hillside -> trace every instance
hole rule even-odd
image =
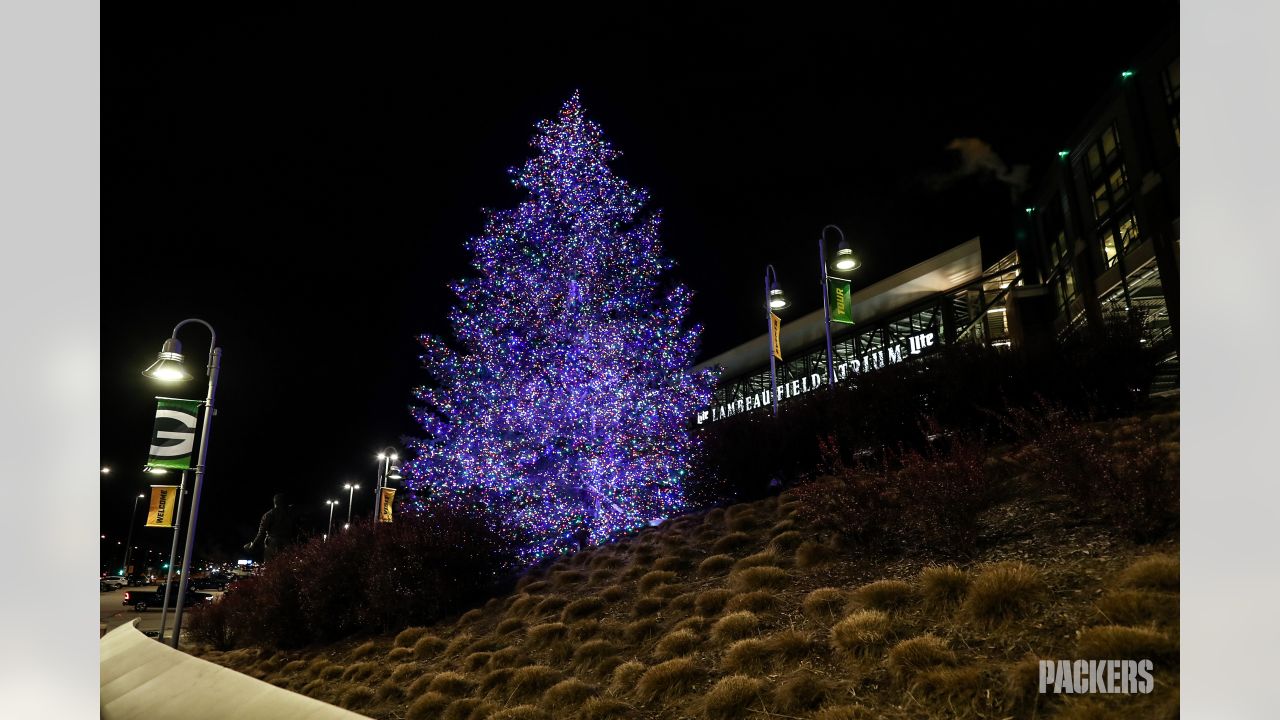
[[[838,720],[867,718],[1178,717],[1178,543],[1176,535],[1138,546],[1110,527],[1074,511],[1069,498],[1047,494],[1016,472],[1021,453],[1004,447],[987,460],[1014,469],[1008,492],[981,516],[978,552],[964,560],[938,552],[870,553],[816,533],[796,492],[679,518],[615,543],[572,555],[521,578],[514,595],[492,599],[449,623],[298,651],[196,649],[202,657],[298,692],[377,718],[500,720],[534,718],[776,718]],[[1153,659],[1155,690],[1148,695],[1039,695],[1037,659]],[[1156,429],[1176,471],[1178,416],[1176,410],[1106,423],[1103,428],[1120,443],[1138,427]]]

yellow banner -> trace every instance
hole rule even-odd
[[[770,313],[771,323],[772,351],[775,358],[782,360],[780,339],[781,331],[781,319],[776,314]]]
[[[381,489],[379,505],[379,521],[386,523],[392,522],[393,505],[393,499],[395,492],[395,488],[385,487]]]
[[[155,527],[168,528],[173,527],[178,495],[179,486],[159,485],[153,485],[149,509],[146,519],[145,527]]]

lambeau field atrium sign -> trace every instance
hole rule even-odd
[[[929,330],[907,337],[905,343],[895,343],[846,361],[834,363],[833,368],[837,383],[866,372],[879,369],[924,354],[939,347],[937,330]],[[696,419],[699,425],[771,405],[770,391],[767,387],[762,391],[746,395],[735,400],[698,412]],[[822,372],[808,375],[778,385],[777,389],[779,402],[796,397],[817,389],[826,384],[826,373]],[[825,352],[822,360],[825,366]]]

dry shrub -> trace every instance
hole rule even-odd
[[[470,672],[474,672],[487,667],[492,656],[492,652],[477,652],[469,655],[464,659],[462,664],[464,669]]]
[[[282,674],[291,674],[301,670],[307,666],[307,662],[303,660],[296,660],[286,663],[281,670]]]
[[[561,717],[576,709],[588,699],[596,695],[597,691],[595,687],[575,678],[569,678],[558,683],[547,690],[540,701],[542,706]]]
[[[632,622],[624,627],[624,636],[628,642],[635,644],[654,636],[660,632],[660,625],[655,619],[649,618],[645,618]]]
[[[688,630],[700,634],[704,633],[710,625],[712,621],[708,618],[700,616],[691,616],[683,619],[671,627],[671,631],[684,630]]]
[[[822,708],[812,716],[813,720],[879,720],[878,715],[862,705],[841,705]]]
[[[601,621],[594,619],[580,620],[570,625],[570,639],[576,642],[582,642],[593,639],[599,634],[601,626]]]
[[[655,614],[661,610],[665,604],[663,598],[653,597],[642,597],[637,599],[633,606],[632,613],[633,617],[640,618],[651,616]]]
[[[562,673],[554,668],[543,665],[530,665],[516,670],[507,685],[513,699],[518,701],[535,699],[548,689],[563,679]]]
[[[510,668],[524,664],[525,656],[524,651],[519,647],[515,646],[511,646],[493,652],[489,659],[488,669]]]
[[[978,666],[959,667],[937,667],[919,671],[911,681],[908,690],[914,698],[928,705],[941,709],[946,709],[958,717],[978,714],[982,717],[989,717],[988,712],[996,710],[991,691],[995,682],[989,672]]]
[[[897,580],[878,580],[864,585],[853,591],[852,596],[854,601],[862,606],[885,611],[891,611],[903,608],[912,602],[915,597],[915,590],[909,583]]]
[[[743,592],[768,589],[779,589],[785,586],[789,579],[786,571],[780,568],[771,566],[761,566],[733,572],[730,576],[730,583],[734,589]]]
[[[1160,593],[1137,590],[1120,590],[1107,593],[1097,603],[1096,607],[1107,624],[1130,626],[1144,625],[1177,626],[1179,622],[1179,596],[1175,594]]]
[[[615,569],[621,567],[623,564],[622,560],[615,555],[604,552],[597,552],[590,562],[589,567],[596,569]]]
[[[467,646],[461,654],[465,655],[475,652],[490,652],[507,646],[507,643],[502,639],[492,635],[487,635],[475,640]]]
[[[646,573],[640,580],[638,585],[641,592],[647,592],[663,584],[674,582],[677,576],[675,572],[656,570]]]
[[[1038,571],[1032,566],[1017,561],[998,563],[985,568],[973,579],[961,608],[962,612],[970,618],[982,624],[993,624],[1024,616],[1034,608],[1046,593],[1045,585]]]
[[[755,505],[752,503],[745,502],[743,503],[736,503],[725,509],[725,519],[729,520],[744,514],[755,513]]]
[[[393,647],[388,653],[386,657],[386,661],[391,662],[400,662],[413,657],[413,653],[412,649],[404,647]]]
[[[1133,563],[1121,573],[1118,579],[1121,587],[1172,592],[1178,592],[1180,588],[1180,567],[1178,558],[1166,555],[1153,555]]]
[[[920,593],[926,606],[933,609],[944,609],[957,606],[963,599],[970,583],[970,578],[965,572],[951,565],[924,567],[919,576]]]
[[[764,710],[761,694],[763,683],[759,680],[741,675],[733,675],[720,679],[703,697],[699,704],[702,716],[710,720],[736,720],[747,715],[748,705],[757,704]]]
[[[754,567],[767,566],[777,566],[783,559],[771,550],[766,550],[743,558],[734,563],[733,568],[736,571]]]
[[[689,630],[678,630],[667,634],[657,644],[654,649],[654,657],[661,660],[684,656],[691,654],[700,646],[701,640],[697,634]]]
[[[428,690],[451,696],[461,696],[470,694],[476,688],[476,683],[462,674],[450,671],[446,671],[436,675],[428,686]]]
[[[674,613],[684,614],[693,609],[699,593],[690,591],[682,593],[672,598],[667,605],[667,609]]]
[[[312,697],[318,697],[319,694],[327,685],[326,681],[320,679],[316,679],[310,681],[301,688],[300,692],[305,695]]]
[[[768,529],[768,533],[774,536],[791,531],[796,528],[796,522],[792,519],[785,519],[776,523]]]
[[[515,586],[516,591],[529,592],[538,592],[549,587],[549,583],[544,580],[536,573],[529,573],[519,578]]]
[[[427,633],[427,627],[416,626],[410,627],[403,630],[395,636],[393,644],[396,647],[401,647],[412,648],[421,637]]]
[[[452,702],[452,698],[436,692],[429,692],[420,696],[409,706],[406,716],[406,720],[437,720],[443,710]]]
[[[704,517],[703,524],[704,526],[711,525],[718,525],[724,522],[726,514],[726,510],[723,508],[714,508],[706,513]]]
[[[360,681],[364,680],[380,669],[380,664],[373,662],[359,662],[347,667],[342,676],[344,680],[355,681]]]
[[[721,661],[721,668],[724,672],[737,673],[759,674],[766,670],[771,660],[769,648],[763,640],[755,638],[750,638],[736,641],[727,648]]]
[[[744,513],[727,520],[727,526],[730,531],[737,532],[747,532],[758,528],[762,524],[760,519],[755,513]]]
[[[769,550],[780,554],[789,552],[795,549],[803,542],[804,538],[800,532],[792,530],[779,533],[770,540],[767,546]]]
[[[515,673],[515,669],[510,667],[505,667],[492,670],[481,679],[479,687],[481,692],[487,695],[493,695],[501,692],[505,697],[505,689],[509,684],[511,679]]]
[[[378,701],[385,702],[400,701],[404,696],[404,687],[392,680],[388,679],[379,684],[375,691],[375,696]]]
[[[611,675],[611,680],[609,692],[616,695],[624,695],[629,694],[648,667],[644,663],[636,661],[629,661],[623,663],[614,669]]]
[[[1005,667],[999,695],[1002,699],[1005,707],[1020,717],[1038,717],[1037,711],[1042,702],[1048,701],[1052,696],[1042,695],[1039,690],[1039,658],[1029,655],[1023,659]]]
[[[816,652],[820,648],[811,633],[794,629],[785,629],[768,636],[763,639],[775,661],[792,664],[798,663]]]
[[[1076,656],[1081,658],[1100,659],[1149,659],[1156,663],[1158,669],[1166,663],[1177,661],[1178,644],[1166,634],[1153,629],[1129,627],[1111,625],[1088,628],[1081,631],[1078,638]]]
[[[573,601],[566,606],[561,615],[562,622],[568,622],[593,615],[601,611],[605,606],[605,600],[598,596],[586,596]]]
[[[552,585],[557,588],[565,588],[585,582],[588,577],[583,573],[576,570],[566,570],[552,573],[551,578]]]
[[[413,648],[414,657],[419,660],[428,660],[437,656],[447,647],[447,643],[442,639],[436,636],[424,634],[415,641]]]
[[[491,716],[498,708],[480,699],[474,698],[459,698],[450,703],[441,716],[439,720],[483,720]]]
[[[457,656],[469,650],[471,645],[476,639],[468,633],[459,633],[445,646],[443,654],[452,657]]]
[[[561,611],[569,602],[567,598],[557,595],[552,595],[545,598],[536,605],[533,611],[536,615],[543,616],[553,614]]]
[[[727,553],[745,547],[753,542],[752,536],[742,532],[730,532],[722,536],[713,543],[711,550],[715,553]]]
[[[326,680],[335,680],[341,677],[345,671],[345,667],[337,664],[331,664],[323,667],[319,674],[319,679]]]
[[[587,700],[580,709],[577,720],[621,720],[632,717],[634,713],[632,707],[626,703],[615,699],[598,697]]]
[[[601,591],[600,596],[608,602],[617,602],[629,596],[627,592],[621,585],[612,585]]]
[[[902,641],[889,650],[886,663],[891,675],[897,683],[904,685],[922,670],[943,666],[955,666],[957,657],[948,647],[945,641],[931,634],[926,634]]]
[[[729,599],[733,597],[734,593],[726,589],[709,589],[698,594],[695,601],[695,606],[696,610],[700,615],[707,616],[712,616],[718,613]]]
[[[508,608],[508,616],[523,616],[541,601],[541,596],[523,594],[515,597]]]
[[[708,577],[721,574],[729,570],[734,565],[734,561],[733,557],[727,554],[717,554],[704,559],[698,566],[697,573],[699,577]]]
[[[763,590],[734,595],[725,605],[725,611],[733,613],[745,611],[759,614],[774,611],[779,603],[776,593]]]
[[[574,651],[572,656],[574,665],[580,668],[591,669],[597,669],[605,660],[613,658],[620,652],[620,648],[609,640],[597,639],[588,641],[577,647]]]
[[[687,658],[677,658],[652,666],[641,675],[636,685],[636,693],[643,702],[649,703],[659,700],[668,701],[688,693],[705,677],[705,671],[695,662]]]
[[[421,675],[411,682],[408,688],[408,694],[412,697],[420,695],[426,692],[434,678],[434,674],[428,673]]]
[[[661,584],[652,590],[649,594],[653,597],[667,599],[671,599],[687,592],[687,586],[680,584]]]
[[[527,632],[526,641],[527,646],[534,649],[546,648],[555,641],[567,639],[569,632],[568,626],[560,622],[552,622],[531,627]]]
[[[456,627],[462,627],[473,623],[481,619],[484,615],[483,610],[476,608],[463,613],[456,622]]]
[[[826,587],[811,591],[803,600],[802,607],[806,616],[817,624],[830,625],[840,619],[848,598],[844,591],[836,588]]]
[[[805,569],[812,568],[828,563],[835,558],[835,551],[828,544],[812,541],[805,541],[796,548],[795,557],[795,563],[797,567]]]
[[[500,635],[506,635],[523,629],[525,625],[524,621],[518,618],[505,618],[496,625],[495,632]]]
[[[551,720],[551,716],[545,711],[533,705],[525,704],[501,710],[489,716],[489,720]]]
[[[415,663],[404,663],[397,666],[390,674],[390,679],[397,683],[403,684],[411,678],[419,676],[424,671]]]
[[[374,690],[366,686],[360,685],[356,685],[347,689],[340,694],[339,705],[347,709],[355,709],[362,708],[370,704],[375,698],[375,694]]]
[[[724,645],[755,633],[759,625],[759,619],[754,613],[746,611],[732,613],[721,618],[714,624],[710,632],[710,637],[713,642],[719,645]]]
[[[785,714],[794,715],[801,713],[807,713],[821,705],[832,691],[832,685],[814,672],[806,670],[799,670],[788,675],[775,687],[773,696],[775,708]]]
[[[598,569],[592,571],[588,579],[588,584],[592,586],[599,586],[612,581],[614,577],[614,571],[607,569]]]
[[[687,570],[690,564],[689,560],[680,556],[668,555],[657,559],[653,564],[652,568],[656,571],[662,571],[681,572]]]
[[[854,656],[865,656],[878,651],[886,645],[893,632],[893,622],[886,613],[876,610],[860,610],[852,613],[834,626],[831,631],[830,642],[836,649]]]

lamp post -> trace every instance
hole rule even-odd
[[[206,467],[207,450],[215,408],[215,396],[220,369],[222,350],[217,344],[216,332],[208,322],[197,318],[188,318],[175,325],[170,338],[165,341],[156,361],[142,373],[147,376],[160,381],[172,381],[190,379],[191,375],[184,369],[181,345],[177,337],[178,331],[189,322],[205,325],[211,336],[207,373],[209,379],[195,472],[190,518],[187,528],[182,568],[180,574],[179,596],[176,601],[172,641],[172,647],[177,648],[179,643],[184,602],[188,588],[190,560],[192,556],[202,488]]]
[[[377,477],[373,495],[373,514],[372,521],[375,528],[379,519],[379,505],[381,493],[387,479],[397,480],[401,479],[398,467],[391,463],[399,460],[394,445],[383,448],[377,455],[378,463]]]
[[[820,260],[821,284],[824,308],[828,389],[833,389],[835,381],[833,362],[833,354],[831,328],[831,316],[829,294],[829,284],[828,263],[825,248],[825,236],[828,229],[834,229],[840,236],[835,260],[833,264],[836,270],[844,272],[856,269],[860,264],[853,254],[847,242],[841,229],[837,226],[829,224],[823,227],[818,240]]]
[[[187,473],[184,469],[181,474],[178,499],[174,516],[174,526],[171,544],[171,550],[168,560],[164,567],[166,571],[164,596],[162,603],[160,624],[158,639],[163,643],[166,624],[167,609],[169,605],[177,550],[182,521],[182,510],[186,484]]]
[[[342,487],[349,490],[348,515],[347,522],[348,527],[352,516],[352,510],[353,494],[355,489],[360,489],[358,484],[347,483]]]
[[[131,518],[129,522],[129,530],[126,541],[124,558],[122,564],[122,570],[121,574],[125,576],[127,583],[128,569],[128,563],[132,548],[131,541],[134,523],[136,518],[136,511],[139,501],[145,496],[141,492],[135,499],[131,513]]]
[[[327,536],[332,533],[333,515],[334,509],[339,502],[335,500],[325,500],[326,503],[330,508],[328,529],[325,538],[327,542]]]
[[[766,266],[765,279],[765,297],[764,295],[769,344],[768,351],[770,363],[771,395],[773,416],[777,416],[777,404],[776,360],[773,350],[773,343],[775,342],[772,317],[774,310],[782,310],[789,304],[778,284],[775,270],[771,264]]]

